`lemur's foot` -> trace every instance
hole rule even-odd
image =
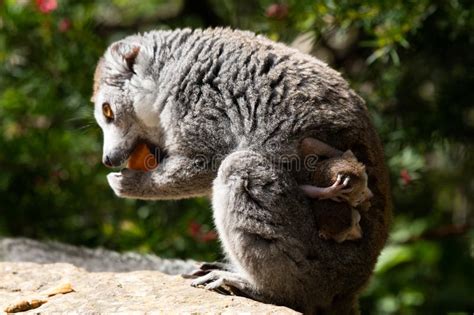
[[[339,202],[343,201],[347,201],[349,198],[348,194],[352,191],[352,187],[347,188],[349,181],[349,177],[343,178],[342,174],[338,174],[337,178],[335,182],[332,186],[328,187],[320,187],[312,185],[303,185],[299,187],[305,192],[305,194],[312,198],[325,199],[331,199]]]
[[[231,266],[228,264],[220,262],[205,262],[200,265],[197,269],[188,274],[183,274],[182,277],[186,279],[195,279],[199,277],[203,276],[209,273],[214,270],[232,271],[231,270]]]
[[[232,272],[219,270],[211,270],[206,274],[196,279],[191,282],[191,286],[196,287],[204,287],[205,289],[215,291],[220,293],[229,295],[229,294],[249,297],[252,298],[257,298],[253,292],[250,282],[238,274]]]

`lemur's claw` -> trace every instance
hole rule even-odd
[[[335,188],[339,186],[340,186],[342,178],[342,176],[343,175],[339,174],[338,173],[336,181],[334,183],[331,187]]]
[[[186,279],[195,279],[206,275],[212,271],[214,270],[218,270],[229,271],[231,267],[227,264],[219,262],[205,262],[200,265],[197,269],[188,274],[182,274],[181,276]]]
[[[231,269],[229,265],[225,263],[219,262],[204,262],[206,263],[202,263],[199,267],[199,269],[204,270],[221,270],[230,271]]]

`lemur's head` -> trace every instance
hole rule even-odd
[[[123,165],[139,142],[144,142],[153,147],[153,152],[157,152],[158,144],[160,137],[159,114],[154,108],[153,103],[156,98],[157,89],[151,70],[152,54],[144,43],[144,39],[139,36],[131,36],[110,45],[99,62],[95,71],[93,95],[91,100],[94,104],[94,116],[102,130],[104,138],[103,149],[103,163],[109,167],[117,167]]]

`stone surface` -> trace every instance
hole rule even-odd
[[[45,303],[29,312],[34,313],[60,313],[75,314],[108,313],[138,314],[147,313],[198,314],[202,313],[211,314],[225,313],[230,314],[242,313],[261,314],[298,314],[290,309],[261,303],[241,297],[221,295],[207,290],[189,287],[190,280],[184,279],[177,275],[173,276],[163,274],[157,271],[139,271],[115,273],[111,272],[90,272],[67,263],[47,264],[42,264],[19,262],[1,262],[0,267],[0,311],[4,311],[6,307],[16,301],[36,299],[47,299]],[[62,283],[70,283],[75,292],[60,294],[48,298],[40,293],[57,286]]]
[[[90,271],[107,271],[120,272],[140,270],[155,270],[172,275],[188,273],[196,268],[197,262],[192,260],[164,259],[154,255],[144,255],[131,252],[127,253],[120,253],[100,248],[96,249],[92,249],[64,244],[56,242],[42,242],[24,238],[4,238],[0,240],[0,261],[20,262],[51,263],[63,262],[72,264]]]

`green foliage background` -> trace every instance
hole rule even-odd
[[[205,198],[170,202],[150,202],[123,200],[114,197],[105,180],[107,170],[100,164],[101,134],[93,119],[89,100],[95,63],[107,45],[113,41],[138,31],[184,27],[228,26],[252,30],[293,45],[322,58],[343,74],[366,100],[385,146],[387,162],[391,172],[395,217],[390,241],[381,256],[373,279],[361,299],[363,314],[429,314],[474,311],[474,232],[473,228],[474,170],[474,2],[468,0],[318,1],[215,0],[87,1],[53,0],[7,0],[0,3],[0,235],[52,239],[75,244],[155,253],[161,256],[213,260],[219,258],[219,250],[213,229],[209,202]],[[47,10],[41,5],[54,4]]]

